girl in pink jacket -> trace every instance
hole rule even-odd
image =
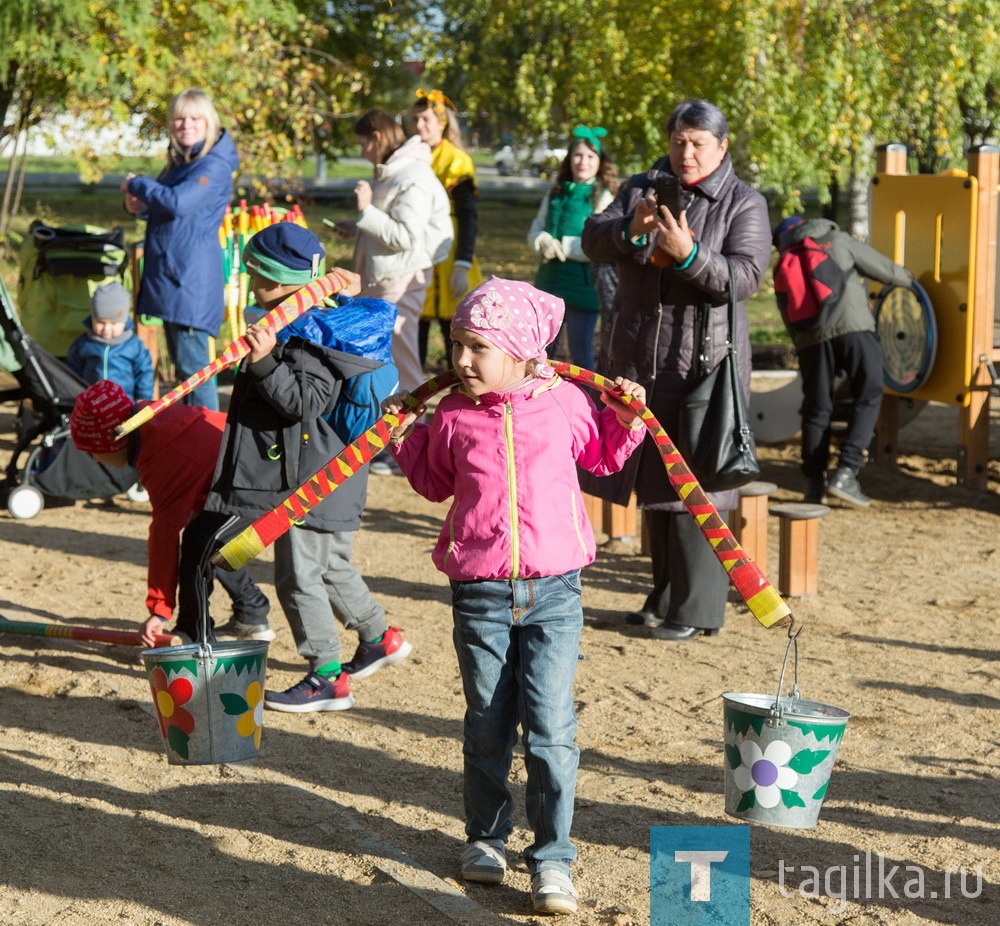
[[[563,320],[564,302],[527,284],[491,277],[458,304],[451,328],[453,366],[463,384],[439,403],[430,426],[415,423],[425,409],[409,410],[398,395],[385,400],[382,409],[404,416],[391,438],[391,451],[415,491],[434,502],[454,498],[433,554],[435,565],[451,579],[455,644],[467,706],[464,724],[464,795],[467,842],[459,862],[465,880],[500,884],[506,872],[505,842],[512,830],[513,799],[507,783],[519,723],[522,730],[527,775],[526,812],[535,841],[523,851],[532,874],[531,902],[536,913],[573,913],[578,899],[569,874],[577,852],[570,838],[578,759],[573,687],[582,622],[580,570],[595,559],[595,544],[577,479],[577,464],[600,476],[619,470],[643,439],[643,426],[629,406],[601,395],[606,407],[600,412],[585,391],[555,375],[546,364],[545,346],[553,341]],[[644,388],[619,377],[620,392],[645,402]]]

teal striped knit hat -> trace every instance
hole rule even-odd
[[[266,227],[251,237],[243,250],[242,261],[247,269],[279,284],[308,284],[321,273],[325,251],[318,239],[312,232],[293,222],[281,222]]]

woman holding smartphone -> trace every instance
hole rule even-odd
[[[729,264],[734,265],[738,305],[734,340],[744,392],[749,397],[750,347],[744,301],[758,289],[770,263],[770,230],[766,200],[736,177],[728,151],[729,126],[720,109],[701,99],[677,105],[665,124],[670,150],[647,171],[630,178],[607,209],[587,220],[582,233],[582,248],[592,261],[617,261],[619,284],[616,311],[604,338],[612,376],[621,375],[645,386],[649,406],[668,433],[676,434],[683,398],[697,384],[703,365],[710,371],[724,359],[728,334]],[[584,490],[626,505],[634,488],[647,528],[653,568],[653,586],[641,607],[625,616],[628,623],[645,624],[656,639],[683,641],[716,634],[723,624],[729,577],[670,484],[658,451],[648,441],[617,476],[581,480]],[[710,493],[710,500],[720,512],[737,508],[738,491]]]

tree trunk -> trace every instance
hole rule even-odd
[[[838,217],[840,193],[840,186],[839,182],[836,178],[832,178],[828,184],[829,202],[823,206],[822,213],[823,218],[838,223]]]
[[[16,85],[16,80],[19,68],[18,62],[11,61],[7,64],[6,71],[0,84],[0,137],[3,133],[3,128],[6,124],[6,117],[14,98],[14,89]]]
[[[0,208],[0,235],[6,237],[10,229],[12,217],[16,213],[23,188],[26,152],[27,152],[27,119],[26,110],[22,110],[18,115],[13,135],[13,144],[8,164],[8,168],[2,204]],[[22,155],[19,162],[17,156],[17,141],[23,137]],[[19,181],[15,195],[15,180]]]
[[[870,136],[865,136],[853,154],[848,190],[849,199],[848,224],[847,232],[858,241],[867,242],[869,235],[869,187],[873,164],[873,157],[875,148],[874,139]]]
[[[19,211],[25,182],[28,145],[28,131],[26,125],[23,131],[24,141],[20,158],[18,163],[17,178],[17,185],[13,202],[10,209],[10,216],[12,217],[17,215]],[[11,166],[13,166],[13,157],[11,160]]]

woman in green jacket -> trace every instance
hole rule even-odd
[[[543,258],[534,282],[538,288],[562,298],[566,305],[564,327],[567,333],[570,356],[573,363],[589,370],[594,370],[594,338],[600,308],[590,261],[581,248],[581,236],[584,223],[590,215],[603,211],[612,201],[618,186],[614,166],[607,157],[602,142],[607,133],[604,128],[579,125],[573,130],[570,148],[561,165],[553,186],[544,199],[528,234],[528,241]]]

